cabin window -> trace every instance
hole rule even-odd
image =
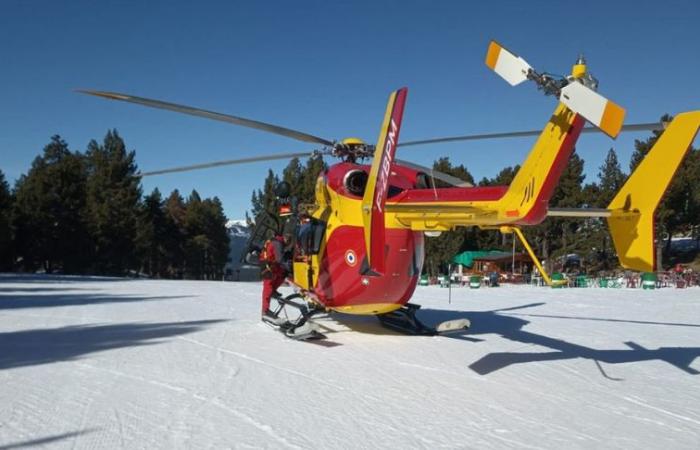
[[[432,177],[430,177],[426,174],[422,172],[419,172],[416,177],[416,189],[430,189],[434,187],[433,183],[432,182]]]
[[[403,192],[403,189],[396,186],[390,185],[387,194],[387,198],[391,198]]]
[[[303,255],[317,255],[320,251],[321,245],[326,227],[326,223],[314,218],[310,218],[309,220],[301,224],[298,230],[297,237],[297,243],[299,251]]]

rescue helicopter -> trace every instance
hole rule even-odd
[[[467,329],[468,319],[447,320],[434,328],[425,325],[415,316],[420,306],[409,303],[423,269],[425,236],[468,225],[517,235],[547,283],[553,283],[521,232],[522,227],[539,224],[548,217],[606,217],[621,266],[640,271],[653,271],[655,266],[653,213],[700,126],[700,110],[678,114],[670,123],[624,124],[625,109],[597,93],[598,82],[589,72],[583,57],[579,57],[569,76],[559,77],[533,69],[525,60],[492,40],[486,54],[486,65],[513,86],[532,81],[542,93],[557,100],[556,107],[541,131],[530,131],[459,136],[398,143],[407,96],[407,87],[390,94],[376,147],[356,138],[334,141],[268,123],[167,102],[112,92],[85,90],[79,92],[236,124],[323,146],[310,152],[276,154],[177,167],[141,173],[146,176],[260,161],[329,154],[342,160],[320,174],[315,187],[315,208],[306,216],[290,205],[284,187],[278,193],[283,207],[298,225],[288,281],[295,293],[277,297],[278,305],[268,322],[293,339],[324,338],[310,318],[326,312],[377,316],[383,325],[405,333],[426,335]],[[601,131],[613,139],[622,131],[657,130],[666,130],[606,209],[554,209],[547,205],[581,133]],[[444,173],[396,158],[397,148],[444,142],[514,137],[539,136],[510,185],[477,187]],[[254,256],[269,230],[280,234],[282,226],[273,215],[258,219],[247,250]],[[435,180],[446,182],[451,187],[437,187]],[[371,158],[371,165],[362,161]]]

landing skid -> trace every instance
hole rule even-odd
[[[327,337],[319,332],[317,326],[308,320],[315,315],[325,311],[321,308],[310,308],[303,299],[302,295],[296,293],[285,297],[278,295],[272,296],[277,302],[277,307],[272,310],[270,315],[263,316],[262,320],[275,328],[291,339],[298,340],[325,339]],[[291,309],[292,315],[291,319],[289,312],[287,308]]]
[[[403,333],[412,335],[431,336],[453,332],[463,331],[470,326],[470,322],[466,319],[459,319],[442,322],[435,328],[427,326],[420,321],[416,316],[416,312],[420,309],[420,305],[409,303],[397,310],[384,314],[378,315],[379,321],[385,327]]]

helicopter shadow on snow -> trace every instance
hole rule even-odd
[[[327,319],[323,320],[314,320],[314,322],[320,325],[324,332],[333,333],[349,331],[368,334],[378,335],[405,336],[408,338],[417,337],[421,337],[421,335],[411,336],[382,326],[377,317],[369,315],[351,315],[339,313],[335,313]],[[467,318],[471,320],[473,325],[469,329],[456,331],[442,336],[464,340],[471,342],[480,342],[484,339],[477,338],[472,336],[474,328],[474,314],[480,314],[472,312],[453,310],[444,310],[421,308],[417,313],[417,318],[426,325],[433,328],[442,322],[453,320]],[[525,305],[519,308],[537,306],[544,304],[538,302],[537,304]],[[341,325],[340,329],[333,325]]]
[[[562,316],[552,316],[537,314],[521,314],[516,311],[544,305],[544,303],[533,303],[509,308],[487,311],[465,311],[421,310],[418,317],[430,324],[452,319],[466,317],[471,321],[471,327],[461,335],[453,336],[459,338],[468,338],[477,342],[482,340],[473,336],[494,334],[511,341],[552,349],[550,352],[496,352],[487,354],[469,365],[470,369],[482,375],[486,375],[513,365],[519,364],[571,359],[586,359],[594,361],[602,375],[610,380],[621,381],[607,375],[600,363],[617,364],[657,360],[666,362],[691,375],[699,375],[700,371],[689,366],[700,356],[700,347],[660,347],[655,349],[645,348],[633,341],[623,341],[627,348],[615,349],[597,349],[524,330],[530,322],[522,317],[541,317],[568,320],[619,322],[653,326],[700,327],[700,324],[641,321],[588,317]]]
[[[549,361],[573,359],[587,359],[593,361],[605,378],[615,381],[622,380],[608,376],[600,363],[615,364],[630,363],[657,360],[666,362],[691,375],[699,375],[700,371],[690,367],[695,359],[700,357],[700,347],[660,347],[655,349],[645,348],[631,340],[622,341],[627,348],[615,349],[597,349],[525,330],[530,321],[522,317],[541,317],[568,320],[620,322],[651,326],[700,327],[700,324],[641,321],[588,317],[562,316],[551,316],[539,314],[519,314],[520,310],[534,308],[546,304],[541,302],[501,309],[482,311],[469,311],[426,309],[420,309],[416,316],[427,325],[434,326],[445,321],[468,318],[472,324],[469,329],[444,335],[446,337],[468,341],[477,344],[487,339],[478,336],[497,335],[510,341],[537,346],[540,351],[532,352],[497,352],[489,353],[468,365],[470,369],[481,375],[486,375],[513,365]],[[383,328],[377,318],[335,315],[333,319],[355,332],[368,333],[379,335],[399,335],[399,333]],[[549,348],[550,352],[542,352],[541,348]]]

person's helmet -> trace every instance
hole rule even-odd
[[[282,181],[275,186],[274,191],[276,197],[281,198],[288,198],[291,194],[291,187],[289,183],[285,181]]]

